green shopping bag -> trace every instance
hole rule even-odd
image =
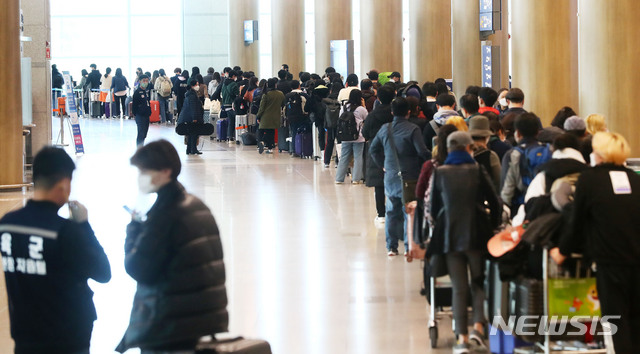
[[[595,278],[584,278],[580,279],[570,278],[549,279],[549,316],[567,316],[571,317],[576,316],[580,316],[601,317],[600,304],[597,291]]]

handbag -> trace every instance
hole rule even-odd
[[[209,123],[200,124],[202,123],[195,123],[185,122],[177,125],[175,130],[177,134],[181,136],[196,135],[203,136],[212,135],[214,131],[214,126]]]
[[[402,185],[402,200],[404,204],[417,200],[415,193],[418,180],[416,179],[408,179],[403,176],[402,169],[400,165],[400,162],[392,132],[392,124],[394,123],[389,123],[387,131],[388,131],[388,138],[390,146],[396,160],[397,167],[399,172],[398,172]]]

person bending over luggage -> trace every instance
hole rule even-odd
[[[186,192],[178,180],[181,169],[181,163],[177,152],[171,143],[165,140],[152,142],[138,149],[131,159],[131,164],[139,169],[139,188],[142,193],[157,193],[156,201],[146,216],[133,213],[131,222],[127,227],[127,234],[125,242],[125,269],[130,276],[137,281],[137,288],[128,329],[116,350],[122,353],[131,348],[141,348],[141,354],[195,352],[195,347],[200,337],[228,331],[227,297],[225,283],[225,270],[221,240],[216,222],[208,207],[198,198]]]
[[[559,247],[551,250],[551,257],[560,265],[571,253],[584,253],[585,257],[597,265],[596,284],[601,306],[602,316],[622,316],[618,319],[612,319],[608,321],[617,327],[617,332],[612,334],[616,353],[631,353],[637,350],[637,336],[640,325],[640,307],[637,302],[640,297],[640,214],[640,176],[624,166],[630,152],[629,144],[621,134],[600,132],[594,135],[592,160],[597,167],[583,171],[576,184],[571,227],[571,231],[561,237]]]
[[[272,78],[267,81],[267,88],[260,101],[260,107],[257,114],[257,120],[259,124],[259,143],[258,147],[261,154],[267,149],[267,153],[271,154],[273,149],[275,148],[275,131],[280,127],[281,121],[281,113],[285,103],[285,95],[280,91],[276,89],[277,79]]]
[[[191,77],[188,81],[188,90],[185,96],[183,108],[178,118],[177,124],[187,124],[192,125],[204,123],[203,115],[204,111],[203,107],[199,98],[198,93],[200,86],[197,78]],[[187,140],[187,155],[200,155],[203,153],[197,150],[198,134],[190,134],[186,136]]]
[[[9,307],[11,335],[15,342],[15,354],[45,353],[52,354],[88,354],[93,325],[97,317],[92,297],[93,293],[86,282],[90,278],[102,283],[108,282],[112,277],[109,262],[88,221],[88,209],[76,202],[69,202],[72,174],[76,165],[63,149],[46,147],[35,156],[33,164],[34,195],[24,208],[8,214],[0,220],[1,248]],[[68,203],[71,214],[69,220],[58,216],[59,208]]]
[[[493,235],[492,231],[500,225],[502,208],[500,199],[486,170],[473,159],[473,141],[470,133],[457,131],[449,135],[447,139],[448,156],[443,165],[434,169],[431,196],[431,216],[436,223],[428,253],[433,254],[445,255],[447,267],[452,281],[453,293],[453,308],[455,323],[455,332],[458,337],[458,342],[454,347],[453,353],[469,353],[469,341],[480,347],[486,347],[484,340],[484,306],[485,294],[483,289],[484,279],[484,266],[487,240]],[[468,315],[467,310],[470,281],[473,312],[473,331],[468,334]],[[485,202],[488,202],[490,214],[486,212]]]
[[[135,118],[138,132],[136,142],[138,146],[144,145],[144,142],[147,136],[150,122],[151,109],[150,104],[150,90],[148,89],[149,81],[149,77],[144,74],[140,76],[140,82],[138,87],[133,94],[132,103],[132,112]]]

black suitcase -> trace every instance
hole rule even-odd
[[[245,339],[242,337],[232,339],[216,341],[216,340],[205,342],[200,342],[196,348],[196,354],[272,354],[271,348],[268,342],[261,340]]]
[[[278,128],[278,148],[279,152],[285,151],[289,151],[289,142],[287,142],[287,138],[289,137],[289,128],[287,127],[282,127]]]
[[[517,322],[523,316],[535,316],[539,317],[543,316],[544,312],[543,281],[524,277],[521,277],[509,283],[509,315],[515,316]],[[537,334],[534,336],[521,336],[522,339],[528,342],[534,342],[542,340],[542,336]]]
[[[102,107],[102,103],[98,101],[92,101],[90,104],[90,114],[92,118],[99,118],[102,114],[101,115]]]

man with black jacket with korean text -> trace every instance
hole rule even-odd
[[[15,354],[88,354],[93,324],[97,317],[92,297],[93,293],[86,282],[89,278],[105,284],[111,279],[111,272],[109,262],[88,221],[88,210],[78,202],[69,202],[72,175],[76,165],[65,151],[58,148],[46,147],[36,155],[33,164],[34,196],[22,209],[9,213],[0,220],[0,234],[2,259],[8,296],[11,334],[15,342]],[[68,203],[71,214],[69,220],[58,216],[59,209]]]

